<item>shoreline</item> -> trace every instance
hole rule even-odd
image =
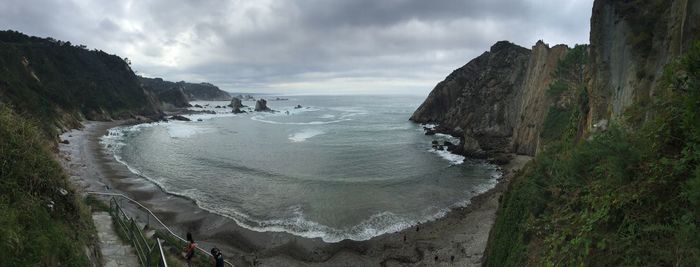
[[[515,168],[520,170],[529,157],[517,156],[507,165],[503,166],[503,177],[494,188],[474,197],[466,207],[454,208],[442,217],[398,232],[385,234],[363,241],[346,240],[335,243],[327,243],[318,238],[306,238],[283,232],[257,232],[237,225],[233,219],[207,211],[199,207],[191,199],[166,193],[155,184],[131,172],[102,149],[99,140],[110,128],[125,124],[136,123],[136,121],[117,121],[113,122],[86,122],[83,130],[72,130],[61,135],[62,140],[68,140],[70,144],[59,144],[59,159],[70,176],[71,181],[79,190],[124,193],[150,208],[163,222],[180,235],[190,231],[203,247],[208,248],[214,245],[222,249],[226,258],[238,266],[248,266],[255,262],[260,266],[378,265],[392,266],[397,265],[446,265],[475,266],[481,264],[481,256],[485,249],[489,233],[494,221],[499,197],[507,185],[507,181]]]

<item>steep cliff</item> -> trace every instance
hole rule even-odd
[[[20,113],[37,120],[44,122],[45,131],[55,133],[63,129],[79,126],[79,121],[83,118],[98,120],[105,120],[129,117],[136,114],[147,115],[156,115],[160,113],[158,102],[153,95],[142,88],[126,60],[100,51],[86,49],[80,46],[73,46],[68,42],[32,37],[13,31],[0,31],[0,102],[11,105]]]
[[[559,45],[552,48],[540,41],[534,46],[532,51],[504,41],[496,43],[491,49],[450,74],[447,78],[436,86],[425,101],[411,116],[412,121],[424,123],[439,123],[441,131],[461,135],[458,127],[463,130],[464,150],[467,155],[476,155],[514,152],[533,155],[539,143],[538,131],[541,127],[547,110],[547,98],[545,94],[551,75],[559,59],[565,55],[568,49],[565,45]]]
[[[621,116],[627,107],[635,103],[648,103],[654,94],[653,90],[662,75],[663,67],[686,50],[690,41],[700,37],[700,2],[689,0],[622,1],[600,0],[594,3],[591,21],[590,52],[588,70],[588,85],[591,102],[587,123],[589,129],[597,122]]]
[[[569,49],[566,45],[557,45],[550,48],[540,40],[532,49],[532,53],[527,66],[526,71],[525,79],[522,84],[515,102],[519,103],[517,114],[518,114],[514,127],[512,143],[512,152],[520,154],[535,155],[540,144],[540,135],[547,112],[551,101],[547,94],[547,90],[552,80],[553,73],[559,61],[565,56]]]

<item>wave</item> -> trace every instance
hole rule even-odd
[[[251,119],[257,121],[265,123],[273,124],[288,125],[319,125],[336,123],[350,120],[352,119],[344,119],[328,121],[322,121],[300,122],[281,122],[269,120],[264,119],[264,116],[252,116]]]
[[[238,209],[225,205],[220,205],[208,195],[196,189],[180,190],[174,190],[159,180],[146,175],[123,160],[119,155],[120,150],[125,146],[129,136],[149,127],[154,127],[158,125],[166,125],[176,128],[194,126],[196,122],[158,122],[160,123],[143,124],[111,128],[106,135],[100,138],[100,142],[114,157],[117,162],[126,166],[129,171],[157,185],[166,193],[192,199],[198,207],[234,220],[240,226],[257,232],[284,232],[308,238],[320,238],[326,242],[333,243],[348,239],[358,241],[367,240],[380,235],[400,231],[416,225],[444,217],[452,209],[469,205],[471,197],[487,191],[495,186],[499,177],[498,172],[494,169],[493,174],[488,181],[465,193],[465,198],[448,207],[440,209],[434,207],[424,210],[418,216],[410,217],[386,211],[376,213],[357,224],[346,228],[336,228],[316,222],[306,216],[301,206],[289,206],[289,216],[277,219],[264,219],[254,218]],[[452,154],[443,150],[430,150],[454,164],[461,164],[465,159],[461,156]],[[290,141],[294,137],[302,141],[324,132],[309,129],[290,135]],[[314,124],[312,122],[294,124]]]
[[[170,123],[166,125],[167,130],[168,134],[171,138],[187,138],[198,134],[210,132],[214,129],[206,128],[189,123],[181,122],[176,122],[174,123]]]
[[[291,135],[287,138],[293,142],[301,142],[306,141],[306,139],[325,133],[324,131],[313,129],[306,129]]]
[[[430,148],[429,151],[434,153],[438,155],[444,159],[450,162],[451,165],[457,165],[462,164],[465,160],[466,159],[463,155],[454,154],[446,150],[442,150]]]
[[[322,110],[314,107],[308,107],[297,109],[293,107],[289,107],[289,108],[278,113],[258,114],[250,117],[253,120],[265,123],[283,125],[321,125],[337,123],[352,120],[351,117],[368,114],[366,111],[355,108],[330,108],[328,109],[347,113],[341,115],[325,114],[316,118],[329,119],[338,118],[334,120],[318,120],[306,122],[282,122],[273,120],[269,118],[293,115],[305,112],[321,111]]]

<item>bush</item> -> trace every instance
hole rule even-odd
[[[0,106],[0,212],[0,257],[3,266],[87,266],[88,262],[83,249],[90,242],[94,232],[94,228],[90,220],[89,211],[77,199],[77,195],[71,190],[62,169],[46,146],[46,142],[37,127],[9,111],[7,107]]]

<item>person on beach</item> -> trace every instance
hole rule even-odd
[[[186,233],[187,243],[183,250],[184,258],[186,259],[188,266],[189,267],[193,266],[192,263],[192,259],[194,256],[197,244],[194,241],[190,232]]]
[[[223,256],[221,252],[218,248],[215,247],[211,249],[211,254],[213,258],[213,266],[216,267],[224,267],[224,261]]]

